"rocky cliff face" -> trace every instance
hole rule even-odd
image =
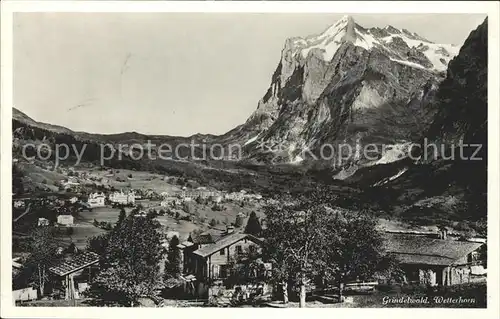
[[[488,24],[487,18],[480,26],[469,35],[457,56],[450,62],[446,78],[440,85],[436,98],[432,104],[436,114],[435,118],[426,135],[430,139],[457,143],[460,140],[471,143],[476,142],[485,143],[487,138],[487,88]]]
[[[448,63],[458,52],[458,47],[451,45],[433,43],[414,33],[392,27],[366,29],[359,25],[351,17],[346,16],[319,35],[302,38],[291,38],[285,42],[280,61],[273,75],[269,89],[259,102],[258,107],[246,123],[237,129],[238,137],[245,146],[249,157],[265,161],[300,162],[322,154],[336,164],[354,163],[361,164],[366,161],[362,156],[342,162],[337,158],[339,144],[345,143],[353,147],[369,143],[401,145],[420,136],[428,121],[422,107],[432,97],[437,85],[443,78]],[[381,159],[385,153],[380,151],[378,155]]]
[[[388,164],[361,168],[344,181],[365,186],[368,192],[373,191],[377,194],[377,202],[383,202],[385,194],[394,193],[393,198],[387,199],[387,207],[397,207],[399,216],[413,220],[420,220],[435,223],[441,220],[456,220],[474,222],[487,218],[487,105],[488,23],[487,18],[476,30],[472,31],[462,46],[458,55],[450,61],[446,77],[441,83],[426,108],[431,119],[430,124],[422,136],[422,146],[425,148],[423,138],[428,138],[427,144],[433,143],[441,149],[435,157],[430,151],[430,156],[421,161],[416,162],[409,159]],[[463,158],[459,153],[462,144]]]

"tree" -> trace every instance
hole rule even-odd
[[[365,213],[343,212],[327,208],[330,203],[328,195],[320,193],[318,195],[310,194],[298,199],[286,198],[280,202],[285,203],[266,207],[267,227],[265,232],[266,242],[266,254],[273,263],[274,279],[281,282],[285,288],[287,279],[300,285],[300,306],[305,307],[305,289],[308,282],[316,277],[337,283],[339,290],[339,299],[342,299],[343,286],[346,281],[358,279],[368,279],[377,273],[387,272],[388,268],[394,265],[391,258],[384,256],[383,251],[383,238],[376,228],[376,220]]]
[[[86,249],[90,251],[92,251],[102,256],[105,254],[110,235],[110,233],[106,233],[99,235],[89,238]]]
[[[167,255],[167,260],[165,264],[165,278],[176,278],[181,275],[182,271],[181,266],[181,255],[180,249],[176,246],[178,246],[180,242],[177,236],[173,236],[170,241],[168,250]]]
[[[65,251],[66,253],[70,253],[73,254],[78,252],[78,250],[76,246],[72,241],[68,247],[67,247]]]
[[[274,280],[280,283],[283,289],[283,294],[284,302],[288,303],[288,282],[291,281],[298,284],[300,288],[300,307],[305,307],[306,287],[308,283],[317,273],[318,267],[321,263],[323,257],[321,229],[324,224],[326,216],[323,211],[311,206],[307,211],[302,205],[279,205],[266,207],[267,223],[265,253],[273,264],[273,274]]]
[[[161,225],[154,219],[137,215],[133,212],[119,225],[109,233],[109,239],[105,246],[101,267],[101,271],[92,281],[89,296],[99,304],[118,304],[132,306],[137,303],[139,297],[153,295],[157,289],[162,288],[160,270],[160,264],[164,251],[162,245],[162,236],[159,231]]]
[[[24,175],[21,169],[17,165],[13,163],[12,168],[12,190],[13,194],[24,194],[23,177]]]
[[[32,278],[35,282],[39,290],[42,297],[44,296],[46,282],[48,278],[48,270],[49,266],[60,258],[56,254],[56,252],[58,247],[55,241],[54,230],[52,227],[44,227],[40,228],[37,228],[33,231],[28,243],[28,247],[30,255],[26,264],[31,270]]]
[[[117,228],[119,224],[120,224],[125,220],[126,216],[126,212],[124,208],[122,207],[120,210],[117,223]]]
[[[245,233],[254,235],[255,236],[260,236],[260,234],[262,230],[262,228],[255,212],[256,211],[252,211],[250,214],[247,224],[245,228]]]
[[[209,225],[213,227],[217,225],[217,222],[215,218],[212,218],[209,223]]]
[[[262,260],[261,255],[258,251],[258,247],[252,244],[241,254],[239,254],[234,257],[230,257],[229,267],[230,271],[226,283],[232,285],[242,285],[262,281],[265,279],[264,264]]]
[[[200,194],[196,199],[197,200],[195,200],[197,204],[201,204],[200,205],[204,203],[204,201],[202,197],[201,196]]]
[[[235,222],[235,227],[241,227],[243,224],[243,218],[239,213],[236,217]]]
[[[73,235],[74,231],[75,230],[71,227],[68,227],[66,230],[66,235],[69,236]]]
[[[189,214],[193,214],[194,212],[194,205],[190,202],[184,202],[183,205],[183,211]]]
[[[393,270],[388,268],[395,267],[394,261],[383,253],[383,238],[381,233],[376,230],[377,220],[364,212],[359,213],[346,213],[342,214],[338,213],[332,215],[324,225],[323,229],[324,259],[321,268],[325,270],[325,277],[334,281],[338,285],[339,293],[339,298],[342,298],[344,284],[348,281],[360,279],[361,280],[371,279],[374,274]]]

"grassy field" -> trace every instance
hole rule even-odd
[[[114,187],[117,189],[153,189],[158,193],[165,192],[172,193],[182,191],[179,186],[168,183],[164,180],[165,175],[151,173],[144,171],[138,171],[123,169],[114,170],[114,176],[106,176],[109,174],[109,170],[90,169],[88,170],[81,170],[78,172],[83,172],[92,173],[100,178],[107,179],[108,181],[107,185]],[[117,179],[123,180],[125,181],[117,181]],[[128,177],[132,174],[132,178]]]

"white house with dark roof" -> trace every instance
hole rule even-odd
[[[106,198],[104,193],[96,193],[98,192],[89,194],[87,203],[88,203],[89,206],[93,208],[96,207],[105,207],[105,198]]]

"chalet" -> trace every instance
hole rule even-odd
[[[183,258],[183,269],[185,274],[191,274],[195,276],[198,281],[210,287],[211,284],[216,281],[223,281],[229,277],[231,271],[231,267],[234,263],[244,259],[251,251],[257,255],[261,252],[261,240],[254,236],[242,233],[235,233],[231,227],[226,232],[222,232],[214,230],[209,231],[196,236],[191,235],[187,241],[181,243],[178,247],[181,249]]]
[[[433,236],[418,234],[392,233],[386,233],[385,248],[386,252],[395,257],[400,263],[401,267],[405,274],[405,281],[414,283],[445,286],[466,283],[474,281],[476,275],[480,275],[485,273],[484,268],[480,260],[480,248],[485,244],[479,242],[461,241],[448,238],[444,232],[439,236]]]

